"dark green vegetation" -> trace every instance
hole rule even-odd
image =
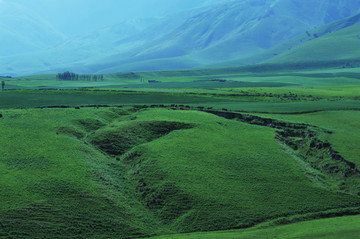
[[[138,93],[134,92],[133,94],[129,93],[121,93],[105,91],[101,92],[67,91],[62,92],[54,91],[41,91],[43,92],[35,91],[8,91],[0,94],[0,108],[27,108],[32,107],[55,106],[70,106],[93,105],[122,105],[145,104],[167,104],[171,103],[180,104],[184,103],[189,104],[194,103],[198,104],[215,102],[214,103],[220,102],[232,102],[231,100],[221,99],[211,99],[202,97],[192,96],[189,97],[181,95],[147,94]]]
[[[276,237],[290,238],[295,236],[334,238],[349,238],[360,231],[355,223],[350,223],[360,211],[359,143],[360,117],[359,69],[355,68],[296,71],[267,70],[258,66],[251,68],[227,68],[199,70],[125,73],[105,75],[102,82],[58,81],[54,75],[6,79],[6,89],[0,92],[0,199],[0,236],[18,238],[50,237],[77,238],[137,238],[173,234],[175,238],[199,238]],[[231,230],[235,231],[200,233],[178,235],[183,233]],[[307,230],[314,226],[322,228],[312,232]],[[160,83],[146,83],[154,79]],[[325,227],[337,223],[338,227]],[[316,221],[310,220],[332,218]]]

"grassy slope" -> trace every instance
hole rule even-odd
[[[334,194],[323,190],[313,185],[303,176],[295,162],[290,159],[280,148],[274,140],[274,132],[271,130],[222,119],[202,113],[188,112],[174,112],[170,114],[168,110],[151,110],[140,114],[137,120],[176,120],[188,123],[197,123],[198,127],[184,131],[180,131],[168,136],[168,140],[159,140],[135,149],[136,157],[129,156],[131,160],[137,160],[130,167],[132,172],[141,172],[133,177],[138,186],[145,182],[146,186],[141,190],[146,191],[142,195],[151,208],[173,227],[183,231],[195,230],[213,230],[220,227],[229,228],[244,226],[276,217],[328,209],[339,203],[343,203],[347,201],[339,198],[340,194]],[[168,191],[174,188],[182,192],[178,195],[173,195]],[[172,220],[179,212],[179,217]]]
[[[359,61],[360,52],[358,47],[360,39],[359,38],[360,23],[351,26],[334,32],[300,45],[286,52],[267,61],[267,63],[274,63],[303,62],[325,62],[330,60],[335,61],[339,60],[344,62],[344,67],[347,63],[351,64],[352,61],[355,60]]]
[[[326,191],[310,183],[293,160],[285,154],[274,140],[274,130],[227,120],[200,112],[183,112],[151,109],[136,114],[129,109],[109,109],[86,109],[2,110],[0,145],[1,149],[0,174],[2,204],[0,208],[1,220],[0,235],[20,237],[42,236],[83,237],[95,236],[104,237],[141,236],[167,233],[226,229],[251,225],[277,217],[359,205],[359,198]],[[123,126],[119,121],[130,121],[134,124],[150,121],[175,121],[195,125],[195,128],[176,131],[151,142],[139,145],[121,157],[121,162],[100,152],[87,142],[86,135],[103,126],[121,130]]]
[[[276,238],[280,239],[301,238],[326,239],[335,239],[339,238],[346,239],[350,239],[357,238],[360,233],[359,225],[360,221],[360,216],[350,216],[346,217],[343,217],[302,222],[289,225],[273,227],[261,229],[251,229],[235,231],[212,232],[206,233],[180,234],[155,237],[152,239],[165,239],[169,238],[176,239],[201,239],[205,238],[214,239],[218,238],[235,239]]]
[[[139,233],[155,233],[153,226],[157,224],[140,204],[126,196],[127,192],[122,175],[122,167],[110,160],[93,148],[86,145],[74,137],[69,137],[65,130],[59,128],[70,126],[70,132],[77,132],[81,135],[87,133],[84,128],[77,126],[76,120],[92,118],[99,120],[105,123],[113,117],[117,118],[120,116],[110,111],[98,111],[90,109],[82,111],[70,110],[10,110],[2,111],[4,118],[0,121],[1,135],[0,139],[2,152],[0,166],[1,176],[1,187],[0,196],[2,201],[0,211],[1,225],[0,232],[2,236],[12,236],[16,238],[29,237],[61,237],[65,238],[94,237],[106,235],[114,237]],[[119,190],[113,190],[115,183]],[[98,115],[107,115],[106,119]],[[56,134],[57,130],[60,134]]]
[[[358,144],[360,141],[360,137],[359,133],[360,127],[360,111],[327,111],[325,112],[320,112],[308,114],[292,115],[270,115],[266,114],[264,116],[278,119],[291,122],[300,122],[318,126],[329,130],[335,132],[332,134],[327,136],[327,140],[329,140],[344,157],[348,160],[355,163],[359,168],[360,164],[360,160],[359,158],[360,150]]]
[[[332,58],[332,61],[348,59],[358,59],[357,44],[358,46],[358,34],[360,14],[355,16],[343,19],[309,31],[290,40],[250,57],[221,63],[214,65],[219,67],[248,65],[257,64],[263,62],[273,63],[306,62],[325,62]]]

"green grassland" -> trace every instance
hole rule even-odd
[[[103,105],[117,106],[118,105],[134,105],[185,104],[193,106],[198,106],[211,107],[219,109],[225,108],[231,110],[247,112],[286,113],[299,113],[329,110],[360,110],[359,100],[351,95],[350,97],[340,97],[314,99],[316,95],[309,97],[305,95],[299,98],[287,97],[282,97],[283,94],[273,97],[263,96],[262,91],[270,92],[263,89],[245,91],[245,93],[239,92],[245,90],[234,89],[228,93],[221,90],[201,91],[197,90],[175,91],[154,91],[141,89],[140,91],[126,90],[122,91],[96,90],[84,91],[72,90],[52,91],[44,90],[40,91],[28,90],[15,90],[0,92],[0,108],[6,109],[13,108],[25,108],[55,106],[70,106]],[[293,89],[284,88],[281,92],[289,95],[289,90]],[[319,95],[324,92],[320,91]]]
[[[360,89],[358,68],[330,69],[321,70],[317,69],[281,71],[275,68],[270,71],[261,71],[264,67],[259,66],[251,68],[224,68],[150,72],[124,73],[105,75],[103,82],[57,81],[55,75],[33,76],[17,78],[6,80],[5,91],[0,92],[0,108],[15,108],[38,107],[50,105],[65,105],[72,106],[98,104],[117,105],[150,104],[189,104],[195,106],[202,106],[218,108],[225,108],[238,111],[255,112],[288,113],[308,112],[326,110],[348,110],[359,109]],[[147,83],[148,80],[159,80],[161,83]],[[49,90],[49,88],[60,89],[62,90]]]
[[[325,190],[309,181],[289,155],[284,152],[274,139],[274,130],[225,119],[202,112],[190,111],[176,111],[165,109],[150,109],[140,110],[131,108],[36,109],[2,110],[1,129],[1,194],[2,202],[0,212],[2,216],[0,233],[4,236],[25,237],[61,235],[65,238],[74,237],[137,237],[148,235],[198,231],[221,230],[246,227],[277,218],[335,209],[340,213],[346,208],[359,206],[360,198],[338,192]],[[127,140],[116,141],[118,133]],[[106,139],[115,142],[106,147]]]
[[[53,75],[23,77],[6,80],[6,88],[0,94],[0,213],[0,238],[139,238],[164,235],[163,238],[332,238],[351,238],[359,230],[356,223],[360,210],[360,183],[356,171],[359,167],[360,89],[358,69],[335,69],[281,70],[261,71],[265,65],[252,68],[202,69],[177,71],[124,73],[105,75],[104,82],[81,82],[57,81]],[[327,142],[336,153],[322,149],[317,150],[319,142]],[[247,115],[242,120],[228,116],[235,112]],[[282,135],[298,145],[287,144]],[[143,83],[153,79],[161,83]],[[356,167],[348,171],[352,162]],[[336,155],[334,160],[328,157]]]
[[[180,239],[184,238],[189,239],[204,239],[202,238],[217,239],[223,238],[230,239],[242,239],[281,238],[285,239],[296,238],[329,239],[338,239],[336,238],[352,239],[357,238],[360,232],[359,226],[360,220],[360,216],[349,216],[347,217],[333,218],[297,223],[289,225],[273,227],[261,229],[250,229],[234,231],[211,232],[207,233],[180,234],[155,237],[151,237],[154,239]]]
[[[338,151],[342,154],[349,160],[354,163],[358,166],[360,166],[360,149],[358,145],[360,141],[360,136],[359,132],[360,128],[360,111],[326,111],[324,112],[319,112],[307,114],[296,115],[271,115],[267,114],[261,116],[264,116],[282,120],[289,122],[300,122],[318,126],[324,128],[333,132],[334,133],[329,135],[323,136],[329,141],[333,143]]]
[[[7,91],[0,93],[0,108],[25,108],[49,106],[58,106],[62,105],[67,106],[96,105],[114,105],[157,104],[196,104],[224,102],[230,102],[233,100],[221,99],[214,99],[206,97],[189,96],[168,94],[146,94],[134,92],[120,92],[98,91],[78,91],[74,90],[64,91],[32,91],[21,90],[19,91]]]

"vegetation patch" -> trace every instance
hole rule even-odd
[[[179,122],[159,121],[137,121],[133,122],[128,122],[121,124],[111,126],[100,130],[95,133],[92,137],[91,142],[97,147],[103,151],[111,155],[115,156],[119,156],[123,154],[132,148],[138,145],[154,140],[163,136],[175,130],[186,129],[193,127],[192,125]]]
[[[45,170],[52,165],[51,164],[51,163],[45,159],[46,158],[39,156],[41,157],[17,158],[11,158],[1,161],[3,162],[7,165],[9,169],[26,170]]]
[[[360,216],[345,216],[341,217],[337,217],[326,219],[311,220],[306,222],[300,222],[287,225],[275,226],[263,228],[253,228],[238,230],[207,232],[201,232],[185,234],[176,234],[153,237],[150,239],[217,239],[221,238],[226,239],[232,239],[239,238],[243,239],[264,238],[279,238],[283,239],[294,238],[333,238],[350,239],[357,238],[360,232],[359,226],[360,220]]]
[[[88,118],[86,119],[82,119],[74,121],[74,123],[80,126],[86,130],[88,132],[97,130],[102,127],[107,125],[99,120],[92,118]]]
[[[136,238],[164,234],[188,232],[222,230],[251,227],[263,222],[286,223],[298,220],[296,216],[306,215],[305,219],[358,213],[359,197],[352,193],[345,193],[349,185],[356,185],[356,177],[346,174],[345,187],[342,191],[321,188],[306,177],[299,166],[279,145],[275,140],[276,135],[295,141],[306,140],[306,147],[311,147],[315,150],[326,150],[322,136],[332,135],[330,131],[304,123],[300,123],[242,114],[242,118],[230,111],[217,111],[221,117],[211,113],[212,109],[203,107],[195,107],[183,104],[168,106],[154,104],[153,106],[131,107],[86,107],[80,108],[3,110],[4,115],[20,115],[14,118],[6,117],[0,120],[0,148],[2,152],[0,163],[0,195],[3,202],[0,206],[0,236],[11,238],[61,237],[68,238],[110,237]],[[303,162],[301,144],[296,151],[282,141],[282,145],[301,158]],[[330,175],[323,173],[328,182]],[[61,137],[62,133],[72,137]],[[324,213],[331,209],[335,213]],[[342,210],[351,207],[355,209]]]
[[[76,137],[76,138],[80,139],[84,137],[85,137],[85,133],[80,130],[77,128],[73,126],[65,126],[58,128],[57,133],[58,134],[64,134],[70,136]]]
[[[328,141],[324,141],[319,138],[320,133],[329,134],[333,132],[313,126],[301,123],[289,123],[269,118],[264,118],[257,116],[247,115],[231,112],[210,110],[209,112],[228,119],[235,119],[252,124],[264,126],[279,129],[276,133],[275,138],[295,151],[295,154],[315,169],[328,176],[333,186],[338,190],[357,195],[360,195],[360,171],[357,169],[356,164],[345,159],[338,151],[334,150],[333,146]]]

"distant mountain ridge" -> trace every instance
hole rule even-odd
[[[4,67],[13,69],[12,74],[47,73],[53,73],[63,70],[71,70],[83,73],[108,73],[126,71],[164,70],[197,67],[224,62],[241,63],[240,65],[259,62],[258,55],[264,54],[272,48],[302,34],[324,25],[357,14],[360,9],[360,0],[245,0],[241,1],[227,1],[223,4],[211,5],[207,7],[186,12],[163,19],[154,20],[150,24],[137,28],[131,25],[115,26],[84,36],[73,39],[48,50],[22,56],[21,59],[17,57],[6,57],[0,58],[0,72],[4,72]],[[264,62],[276,55],[274,55],[261,58]],[[118,29],[120,34],[113,33]]]

